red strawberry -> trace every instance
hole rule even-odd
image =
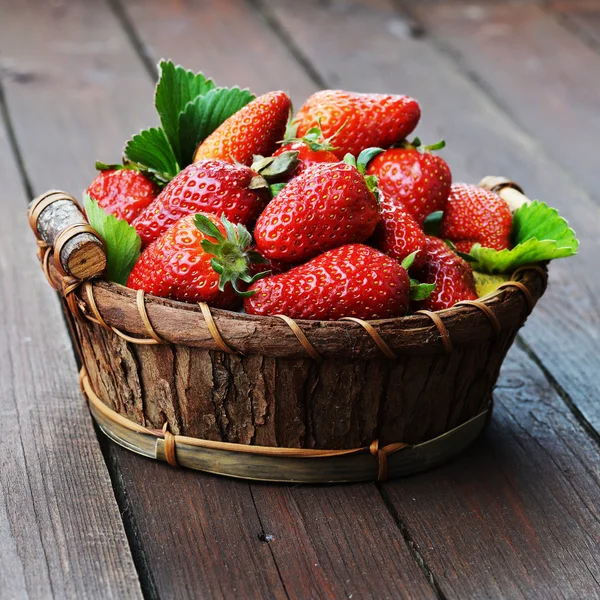
[[[453,242],[458,250],[465,253],[469,253],[474,243],[478,243],[485,247],[501,250],[509,247],[512,224],[512,216],[508,205],[496,194],[473,185],[459,183],[452,185],[451,193],[442,218],[440,236]]]
[[[412,253],[416,253],[414,266],[419,266],[422,262],[423,249],[425,245],[425,234],[414,218],[409,214],[401,203],[384,194],[380,194],[380,221],[371,240],[371,244],[389,256],[401,262]]]
[[[199,212],[209,213],[219,216],[223,214],[231,221],[249,226],[258,216],[270,198],[265,181],[249,168],[242,165],[236,165],[220,160],[205,160],[190,165],[173,178],[151,205],[146,208],[133,222],[144,246],[156,239],[183,216]]]
[[[283,314],[297,319],[334,320],[349,316],[365,319],[375,319],[397,317],[405,314],[409,305],[410,283],[408,273],[398,262],[367,246],[360,244],[350,244],[329,251],[285,273],[265,278],[253,284],[248,290],[256,293],[244,300],[245,311],[250,314],[263,315]]]
[[[255,237],[257,248],[265,257],[290,263],[303,262],[325,251],[345,244],[364,241],[371,236],[379,219],[377,201],[364,176],[357,167],[344,163],[324,163],[319,165],[310,166],[299,176],[290,181],[267,206],[258,219],[255,229]]]
[[[254,155],[271,155],[276,148],[276,144],[284,135],[291,107],[291,102],[289,97],[284,91],[274,91],[257,98],[238,111],[223,123],[198,146],[194,158],[195,162],[204,159],[219,159],[248,165],[252,164]]]
[[[292,175],[297,176],[305,170],[309,165],[324,163],[334,163],[339,162],[338,157],[332,151],[320,149],[314,150],[308,145],[303,142],[293,142],[283,146],[276,151],[272,156],[278,156],[285,152],[298,152],[298,157],[299,163]]]
[[[298,152],[297,158],[299,163],[293,174],[295,176],[299,175],[308,166],[317,163],[324,163],[339,162],[339,158],[332,152],[337,149],[331,145],[331,138],[325,139],[319,126],[318,126],[310,129],[302,138],[293,137],[286,139],[284,145],[274,152],[273,156],[278,156],[286,152]]]
[[[257,279],[249,274],[248,264],[253,258],[248,249],[253,239],[242,225],[234,226],[224,217],[220,220],[212,214],[186,215],[143,251],[128,278],[127,286],[134,289],[141,289],[153,295],[189,302],[203,301],[215,307],[232,308],[238,304],[239,282],[251,283]]]
[[[336,154],[341,160],[347,152],[355,156],[368,147],[387,147],[409,135],[415,129],[420,117],[420,109],[418,103],[408,96],[377,94],[368,94],[348,92],[340,90],[322,90],[310,96],[295,117],[294,122],[297,126],[297,137],[302,137],[312,128],[319,125],[325,137],[335,136]]]
[[[418,307],[435,311],[451,307],[456,303],[463,300],[476,300],[477,296],[473,272],[471,266],[454,252],[450,248],[444,241],[438,238],[427,236],[426,241],[422,266],[411,268],[411,274],[416,275],[420,281],[435,284],[435,288],[429,297],[418,303]]]
[[[98,202],[99,206],[103,208],[106,212],[131,223],[138,214],[152,202],[158,193],[158,187],[140,172],[134,169],[120,168],[103,168],[87,189],[89,196]],[[103,166],[100,162],[96,164]]]
[[[428,214],[444,209],[451,188],[452,176],[449,167],[443,159],[430,153],[431,150],[443,147],[443,143],[425,147],[422,153],[418,148],[421,142],[417,139],[411,144],[406,143],[406,147],[389,149],[375,157],[368,166],[367,173],[376,176],[378,180],[378,186],[383,194],[401,202],[422,227]]]

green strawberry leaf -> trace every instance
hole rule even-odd
[[[441,223],[443,216],[443,211],[439,210],[431,213],[426,217],[423,225],[423,229],[426,235],[431,236],[439,237],[441,227]]]
[[[147,171],[156,178],[164,183],[169,181],[181,170],[172,149],[162,129],[158,128],[151,128],[142,131],[134,136],[128,141],[124,150],[124,155],[126,160],[141,171]]]
[[[559,215],[558,211],[544,203],[536,200],[521,206],[514,215],[511,235],[514,245],[513,249],[506,249],[499,251],[476,244],[472,247],[470,254],[476,261],[475,269],[487,273],[498,273],[509,272],[522,265],[571,256],[577,253],[579,243],[574,232],[568,225],[567,221]]]
[[[277,156],[265,157],[257,155],[253,156],[253,162],[250,168],[269,182],[273,181],[275,182],[285,176],[292,174],[297,167],[299,163],[298,157],[299,151],[286,151]]]
[[[131,165],[115,164],[110,164],[104,163],[100,161],[96,161],[95,165],[95,169],[99,171],[112,170],[137,170],[136,166]]]
[[[425,299],[429,297],[435,288],[435,284],[422,283],[417,280],[410,278],[410,301],[420,301]]]
[[[180,165],[184,166],[188,164],[183,159],[180,146],[180,115],[189,102],[200,96],[204,96],[211,90],[215,88],[214,82],[200,73],[196,74],[191,71],[175,65],[172,61],[162,61],[158,64],[160,73],[155,93],[155,106],[160,118],[163,131],[171,146]]]
[[[418,253],[418,251],[414,251],[414,252],[410,254],[403,259],[401,263],[401,266],[406,270],[408,270],[413,264],[416,257]]]
[[[181,164],[186,165],[192,162],[195,151],[199,143],[208,137],[222,123],[256,97],[248,90],[234,87],[232,88],[214,88],[204,95],[197,96],[189,101],[178,115],[177,130],[177,154]]]
[[[141,252],[141,240],[135,229],[125,221],[107,213],[85,192],[83,198],[87,218],[90,224],[105,242],[107,255],[107,264],[106,275],[109,280],[120,284],[125,285],[128,277]]]
[[[269,186],[272,197],[275,198],[287,184],[285,183],[275,183],[277,184],[272,184]]]

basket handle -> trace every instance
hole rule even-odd
[[[511,180],[503,177],[495,176],[486,176],[479,182],[478,186],[497,194],[506,202],[513,215],[522,205],[532,202],[524,193],[520,186]]]
[[[51,190],[37,197],[30,203],[28,211],[29,222],[38,242],[38,255],[43,264],[47,264],[46,255],[50,250],[54,251],[55,265],[60,273],[82,281],[98,276],[104,272],[107,262],[106,250],[103,242],[97,233],[88,223],[81,209],[73,197],[63,191]]]

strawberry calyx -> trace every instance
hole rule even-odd
[[[298,158],[299,153],[295,151],[282,152],[277,156],[264,157],[259,155],[254,155],[251,167],[263,180],[269,183],[275,182],[292,174],[295,170],[300,162]]]
[[[205,252],[212,255],[211,264],[214,271],[220,275],[219,282],[219,290],[223,292],[226,284],[230,283],[235,292],[243,297],[250,297],[254,292],[240,290],[238,282],[243,282],[249,285],[269,274],[271,271],[264,271],[252,276],[249,268],[250,264],[258,264],[266,261],[258,253],[252,250],[253,238],[249,231],[241,224],[234,225],[223,214],[221,221],[225,229],[226,235],[206,216],[202,214],[195,214],[194,225],[206,236],[215,240],[203,239],[200,244]]]
[[[104,163],[100,161],[96,161],[95,165],[95,169],[99,171],[114,170],[134,170],[139,171],[140,169],[136,166],[132,164],[110,164]]]
[[[446,144],[444,140],[441,140],[433,144],[429,145],[423,145],[419,137],[415,137],[412,142],[405,140],[401,141],[397,146],[398,147],[417,150],[423,153],[431,153],[438,150],[445,148]]]
[[[338,149],[331,142],[342,130],[346,126],[346,122],[333,134],[329,137],[325,138],[321,128],[321,119],[319,119],[317,126],[312,127],[306,132],[304,136],[300,138],[296,137],[297,125],[288,125],[284,140],[280,141],[279,144],[286,145],[296,143],[304,143],[312,152],[327,151],[332,152]]]
[[[366,175],[366,170],[369,163],[373,158],[384,151],[382,148],[371,147],[364,150],[355,158],[352,154],[348,153],[344,156],[343,162],[347,164],[355,167],[364,178],[366,184],[369,190],[379,202],[380,193],[378,187],[378,178],[374,175]]]

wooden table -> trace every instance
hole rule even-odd
[[[216,0],[193,3],[161,0],[36,1],[0,0],[0,307],[0,415],[0,598],[596,598],[600,597],[600,276],[600,177],[598,141],[600,130],[600,2],[508,3],[453,0],[433,2],[277,0]],[[93,177],[93,160],[115,161],[128,135],[154,123],[152,93],[157,59],[164,56],[211,75],[221,84],[248,86],[258,93],[281,88],[290,90],[297,106],[318,87],[409,93],[420,100],[424,115],[418,134],[428,142],[444,137],[455,180],[477,181],[485,174],[507,175],[531,194],[557,206],[574,226],[583,244],[578,258],[552,264],[549,288],[509,355],[498,384],[494,419],[484,438],[460,459],[428,473],[387,483],[328,486],[264,485],[181,471],[135,456],[97,437],[78,388],[75,360],[56,296],[49,290],[37,263],[25,216],[26,200],[51,187],[79,193]]]

